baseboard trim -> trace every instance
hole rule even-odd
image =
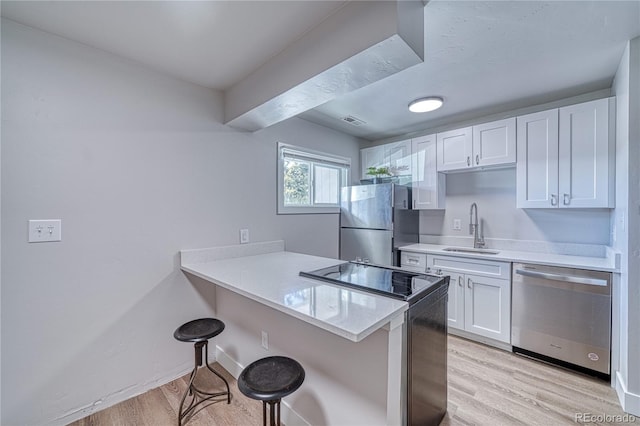
[[[512,351],[512,347],[510,344],[502,342],[473,333],[458,329],[450,327],[448,327],[448,333],[456,336],[461,337],[499,349],[510,352]]]
[[[217,362],[235,378],[237,379],[241,373],[244,367],[226,353],[223,349],[216,345],[216,350],[215,354]],[[310,423],[308,422],[294,410],[288,404],[285,400],[282,400],[281,405],[281,422],[289,426],[310,426]]]
[[[627,390],[626,384],[622,376],[619,371],[616,371],[616,383],[615,389],[619,399],[621,405],[623,410],[627,413],[640,417],[640,395],[632,393]]]

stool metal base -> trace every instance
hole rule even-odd
[[[182,426],[185,418],[194,412],[195,408],[200,405],[217,397],[227,395],[227,403],[230,404],[230,391],[228,382],[223,376],[210,367],[208,360],[208,341],[194,343],[195,353],[195,366],[191,373],[188,386],[181,400],[178,416],[178,426]],[[225,384],[227,391],[213,393],[204,391],[196,387],[194,382],[198,371],[203,364],[202,355],[204,351],[204,364],[208,370],[221,379]],[[191,400],[185,408],[185,402],[189,394],[191,396]]]
[[[267,401],[263,401],[263,426],[267,426],[267,405],[269,405],[269,417],[270,421],[269,426],[281,426],[280,415],[280,411],[281,399],[277,400]],[[274,408],[277,411],[274,414]]]

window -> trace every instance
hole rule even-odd
[[[285,144],[279,142],[278,147],[278,214],[314,213],[339,213],[341,187],[347,185],[351,159],[309,150]]]

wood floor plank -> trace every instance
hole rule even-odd
[[[536,426],[575,425],[576,413],[588,413],[594,415],[623,415],[614,390],[604,381],[454,336],[449,336],[448,347],[448,412],[440,425],[445,426],[499,426],[521,425]],[[180,400],[188,384],[189,374],[122,403],[89,415],[71,425],[75,426],[102,426],[121,425],[176,426]],[[189,420],[186,426],[219,426],[262,425],[262,404],[241,394],[237,388],[237,381],[217,363],[212,366],[228,380],[232,393],[231,404],[227,404],[225,398],[197,410]],[[204,390],[223,391],[222,382],[210,373],[199,374],[197,384]],[[610,423],[588,423],[592,425],[608,426]],[[640,419],[635,422],[640,426]]]

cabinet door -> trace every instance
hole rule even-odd
[[[366,174],[369,167],[382,167],[385,163],[385,149],[384,144],[380,146],[376,146],[374,147],[361,149],[361,179],[370,179],[374,176]]]
[[[473,166],[487,166],[507,164],[516,164],[516,118],[509,118],[479,125],[473,126]]]
[[[609,105],[610,99],[607,98],[561,108],[559,114],[560,119],[559,136],[559,204],[560,208],[613,207],[613,188],[609,186],[613,181],[613,164],[609,163],[613,155],[610,151],[610,110]]]
[[[517,208],[553,208],[558,206],[558,109],[521,116],[517,118],[517,191]]]
[[[418,138],[412,139],[412,156],[413,162],[412,171],[412,189],[413,209],[444,209],[445,199],[445,175],[437,172],[436,159],[436,135],[429,135]]]
[[[444,271],[444,274],[450,276],[450,282],[448,292],[448,327],[464,330],[465,326],[464,316],[465,314],[465,305],[464,301],[465,293],[465,276],[462,274]]]
[[[384,153],[384,162],[389,165],[390,171],[394,176],[410,176],[412,172],[411,167],[411,139],[383,145],[385,150]]]
[[[441,172],[443,171],[465,169],[472,166],[473,147],[472,138],[472,127],[465,127],[467,128],[458,129],[437,134],[437,170]]]
[[[510,280],[498,279],[468,274],[465,277],[465,312],[464,316],[465,330],[480,335],[500,341],[510,343]]]

